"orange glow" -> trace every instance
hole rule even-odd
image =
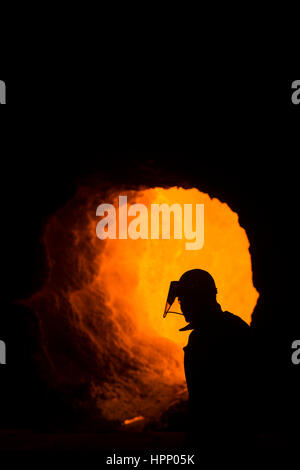
[[[245,230],[240,227],[237,215],[226,204],[214,199],[196,189],[184,189],[175,187],[168,189],[156,188],[137,191],[115,188],[109,192],[93,186],[80,187],[77,193],[70,201],[48,220],[43,237],[48,265],[48,276],[42,289],[32,297],[29,303],[39,316],[48,368],[44,374],[56,389],[76,389],[82,385],[88,386],[89,394],[85,405],[88,411],[92,402],[99,411],[99,416],[109,420],[116,420],[121,423],[134,417],[156,418],[172,404],[186,396],[182,347],[187,343],[188,333],[177,331],[185,324],[183,316],[169,314],[164,320],[163,314],[170,281],[179,279],[186,270],[200,268],[209,271],[214,278],[218,289],[218,300],[222,308],[240,316],[249,323],[258,295],[252,283],[252,273],[248,239]],[[102,203],[113,203],[117,209],[119,195],[128,195],[128,204],[143,203],[150,209],[150,203],[204,204],[204,219],[205,225],[204,246],[201,250],[189,251],[185,249],[186,240],[130,240],[100,240],[96,235],[96,226],[100,219],[96,217],[96,207]],[[179,310],[179,305],[173,305],[172,310]]]
[[[184,317],[169,314],[166,319],[161,318],[163,311],[169,286],[171,280],[178,280],[185,271],[196,268],[207,270],[214,277],[218,290],[218,301],[223,309],[234,313],[250,323],[252,312],[259,296],[252,283],[252,273],[248,239],[245,230],[240,227],[237,215],[227,205],[195,189],[172,188],[168,189],[155,188],[139,192],[131,192],[130,200],[134,203],[142,203],[147,206],[150,220],[150,204],[204,204],[205,236],[204,247],[200,250],[185,250],[186,239],[154,240],[114,240],[98,241],[106,244],[99,268],[99,281],[106,294],[109,307],[116,312],[126,309],[134,319],[140,330],[146,334],[162,336],[171,340],[181,347],[186,344],[189,332],[178,332],[178,329],[185,325]],[[180,311],[179,305],[173,305],[172,310]],[[117,196],[113,203],[118,208]]]
[[[129,425],[134,423],[140,421],[144,420],[144,417],[142,416],[137,416],[139,417],[135,417],[131,419],[124,420],[124,425]]]

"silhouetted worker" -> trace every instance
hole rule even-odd
[[[178,297],[182,312],[188,324],[179,331],[192,330],[187,345],[184,349],[184,362],[186,379],[189,395],[190,417],[187,432],[187,444],[198,448],[236,446],[247,442],[251,431],[250,424],[250,403],[252,395],[251,384],[250,349],[250,328],[243,320],[229,312],[222,310],[216,299],[217,290],[212,276],[206,271],[199,269],[194,269],[183,274],[178,282],[173,282],[173,295],[169,304]]]

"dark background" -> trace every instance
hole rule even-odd
[[[291,341],[300,338],[299,315],[297,308],[298,200],[299,116],[300,108],[291,104],[291,84],[293,80],[237,76],[217,79],[205,78],[194,84],[160,80],[149,73],[147,83],[142,73],[129,83],[117,78],[100,84],[99,79],[78,80],[72,83],[66,78],[56,83],[43,77],[12,79],[1,77],[7,84],[7,107],[1,110],[1,199],[3,271],[3,299],[0,323],[0,338],[7,342],[7,365],[0,368],[1,416],[0,428],[42,428],[41,421],[51,421],[55,432],[55,407],[39,376],[32,358],[38,347],[37,331],[34,317],[16,306],[15,300],[28,297],[42,285],[46,268],[40,237],[45,219],[73,195],[79,182],[100,173],[102,180],[132,184],[161,185],[183,184],[194,185],[228,203],[240,215],[240,224],[246,229],[251,247],[254,283],[261,296],[251,324],[256,328],[270,380],[262,395],[262,403],[271,402],[276,410],[268,418],[268,430],[279,429],[292,442],[299,413],[296,389],[299,385],[299,374],[291,363]]]

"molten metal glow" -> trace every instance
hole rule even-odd
[[[84,385],[89,389],[87,410],[92,402],[96,405],[100,417],[121,422],[139,416],[147,418],[155,417],[186,394],[182,346],[186,344],[188,333],[177,331],[185,324],[182,316],[169,314],[165,320],[162,316],[170,281],[177,280],[187,269],[200,268],[209,271],[215,279],[218,290],[218,300],[224,310],[228,310],[240,316],[249,323],[258,295],[253,285],[249,244],[245,230],[240,227],[237,215],[227,205],[195,189],[172,188],[168,189],[157,188],[140,191],[115,190],[109,193],[93,187],[85,187],[80,189],[74,198],[50,218],[45,228],[44,239],[49,268],[48,278],[42,290],[31,299],[30,303],[39,316],[49,368],[45,375],[57,389],[77,390]],[[128,204],[142,203],[149,207],[151,203],[204,204],[205,237],[204,246],[200,251],[186,251],[185,246],[186,240],[99,240],[96,236],[96,207],[103,202],[112,203],[117,207],[120,194],[128,195]],[[173,305],[172,310],[179,309],[179,305]]]
[[[134,423],[140,421],[144,420],[144,417],[142,416],[137,416],[139,417],[135,417],[131,419],[124,420],[124,425],[129,425]]]
[[[245,230],[240,227],[237,215],[225,204],[195,189],[186,190],[181,188],[162,189],[157,188],[131,194],[131,200],[149,206],[153,203],[171,205],[175,203],[184,204],[205,204],[205,241],[202,250],[189,251],[185,249],[185,239],[179,240],[107,240],[99,271],[99,281],[104,289],[109,307],[116,311],[124,309],[131,313],[140,330],[146,334],[162,336],[171,340],[181,347],[186,343],[189,332],[179,333],[178,329],[186,324],[181,316],[170,315],[164,320],[162,316],[170,281],[179,279],[182,274],[189,269],[200,268],[209,271],[214,278],[218,289],[218,301],[224,309],[236,314],[250,324],[251,314],[256,304],[258,294],[252,283],[252,273],[248,239]],[[179,304],[173,307],[179,311]],[[116,199],[114,203],[117,208],[118,203]]]

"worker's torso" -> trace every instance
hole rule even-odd
[[[223,312],[223,315],[218,322],[205,329],[194,329],[190,335],[188,343],[184,350],[185,355],[184,360],[186,379],[189,392],[191,398],[203,396],[221,392],[226,396],[226,390],[234,388],[238,382],[238,377],[242,377],[248,365],[249,355],[249,337],[250,329],[248,325],[239,318],[228,312]]]

